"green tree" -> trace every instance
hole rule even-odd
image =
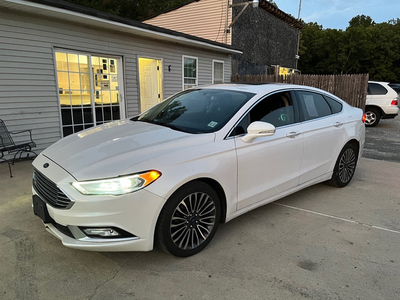
[[[302,31],[299,51],[300,55],[299,68],[303,73],[316,74],[336,74],[369,73],[370,79],[383,81],[400,82],[400,19],[392,20],[391,21],[377,24],[368,16],[361,15],[351,19],[348,26],[345,31],[333,29],[324,29],[316,23],[312,23],[304,24]]]
[[[69,2],[105,12],[134,20],[141,21],[166,11],[187,3],[192,1],[188,0],[171,0],[167,1],[151,0],[65,0]]]

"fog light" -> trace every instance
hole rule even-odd
[[[81,230],[88,236],[107,237],[116,237],[120,236],[120,233],[115,230],[116,229],[110,228],[86,228]]]

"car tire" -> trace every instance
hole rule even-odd
[[[214,189],[206,183],[200,181],[196,181],[187,184],[179,189],[168,199],[161,212],[156,225],[155,238],[156,245],[162,250],[175,256],[182,257],[187,257],[196,254],[205,248],[214,236],[220,221],[221,207],[218,196]]]
[[[366,108],[365,114],[366,116],[365,125],[369,127],[373,127],[377,125],[379,122],[381,118],[381,114],[379,110],[380,109],[375,108],[371,107],[373,108]]]
[[[352,143],[347,143],[340,153],[335,165],[331,179],[327,182],[331,185],[337,187],[344,187],[348,185],[354,175],[358,159],[358,152],[356,147]]]

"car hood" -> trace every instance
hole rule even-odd
[[[174,130],[162,126],[136,121],[124,120],[109,123],[63,138],[42,152],[42,154],[60,166],[78,180],[85,180],[114,177],[154,169],[160,169],[165,161],[159,159],[169,153],[186,148],[195,147],[200,144],[214,142],[215,134],[191,134]]]

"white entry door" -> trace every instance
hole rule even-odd
[[[140,92],[141,112],[145,111],[152,107],[161,101],[162,97],[162,87],[161,64],[161,60],[155,59],[143,58],[139,58],[139,70]]]

